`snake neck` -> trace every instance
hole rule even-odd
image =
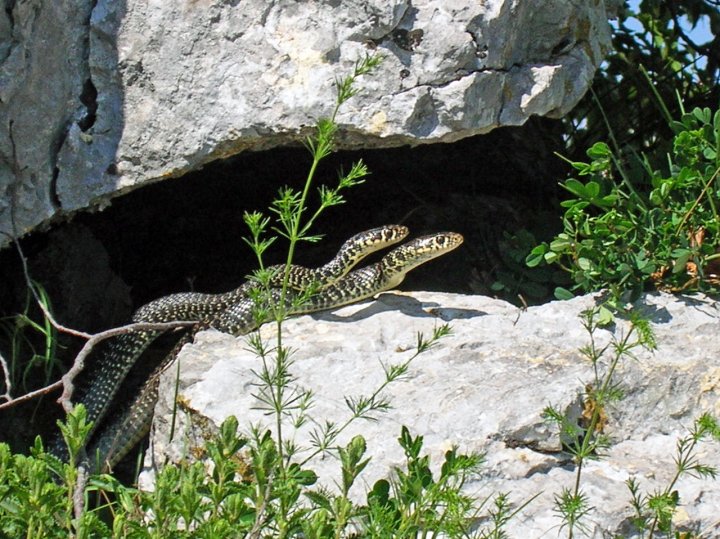
[[[391,251],[378,264],[377,272],[382,276],[382,291],[398,286],[409,272],[417,267],[458,247],[463,242],[463,238],[460,234],[449,232],[447,233],[435,234],[418,238]]]

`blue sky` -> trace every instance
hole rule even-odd
[[[707,17],[703,17],[698,22],[694,28],[685,19],[683,29],[690,39],[699,45],[704,44],[713,39],[713,37]],[[628,28],[632,30],[638,31],[642,30],[642,25],[634,18],[628,18],[625,23]],[[641,0],[628,0],[627,4],[634,12],[638,11]],[[706,66],[707,60],[702,56],[696,63],[697,67],[702,68]],[[682,23],[684,18],[680,18]]]
[[[695,28],[691,28],[688,23],[684,29],[685,31],[690,37],[694,41],[698,43],[705,43],[709,41],[713,38],[707,18],[702,18],[698,23]],[[633,11],[637,12],[640,0],[629,0],[628,4]],[[631,20],[629,19],[627,25],[634,30],[638,30],[642,27],[636,22],[637,26],[633,25]]]

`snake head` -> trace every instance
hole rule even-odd
[[[460,246],[464,240],[463,236],[454,232],[442,232],[417,238],[398,247],[389,253],[382,259],[383,271],[388,275],[396,275],[402,277],[417,266],[444,254]]]

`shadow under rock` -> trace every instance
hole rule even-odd
[[[666,307],[648,303],[643,299],[642,299],[635,302],[634,307],[640,312],[642,316],[650,321],[650,322],[658,324],[668,323],[672,320],[672,316]]]
[[[662,301],[658,299],[663,293],[659,292],[656,292],[645,295],[634,303],[635,307],[646,317],[652,322],[657,323],[668,323],[672,320],[673,316],[666,307],[650,302],[653,301]],[[698,296],[679,294],[672,294],[672,300],[683,303],[688,308],[692,308],[700,311],[706,314],[720,318],[720,306],[716,300],[709,296],[702,295]]]
[[[375,300],[357,304],[363,308],[344,316],[337,315],[333,312],[323,311],[310,315],[316,320],[335,322],[352,322],[365,319],[383,312],[397,311],[409,316],[439,318],[447,322],[459,319],[468,319],[488,314],[481,310],[447,307],[443,307],[435,302],[424,302],[410,296],[391,293],[384,293]]]
[[[720,318],[720,304],[716,297],[708,296],[702,296],[702,298],[697,298],[690,295],[677,295],[676,298],[688,307],[692,307],[702,311],[703,312],[711,314]]]

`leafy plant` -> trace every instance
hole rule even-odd
[[[633,523],[639,531],[643,532],[643,537],[653,537],[656,532],[664,534],[672,534],[674,527],[672,519],[681,503],[680,493],[675,489],[677,482],[682,476],[687,475],[699,478],[717,478],[718,470],[714,467],[703,464],[699,461],[696,454],[698,444],[710,438],[720,442],[720,426],[717,419],[706,413],[696,420],[689,435],[678,440],[675,455],[676,473],[666,487],[651,494],[641,494],[638,482],[633,478],[628,479],[626,483],[631,494],[631,504],[635,512]],[[692,536],[686,534],[687,539]]]
[[[28,455],[12,454],[7,444],[0,443],[0,535],[4,537],[22,537],[63,538],[72,533],[76,537],[109,536],[109,530],[96,511],[86,511],[76,518],[74,514],[75,501],[74,493],[78,480],[78,468],[73,465],[63,463],[45,452],[39,436]],[[84,442],[91,426],[85,422],[85,408],[80,404],[60,427],[72,455],[76,454]],[[90,487],[77,494],[87,501],[87,497],[94,488]]]
[[[555,510],[562,521],[562,528],[566,528],[568,539],[572,539],[577,531],[587,531],[585,521],[593,509],[590,497],[582,490],[582,473],[585,463],[590,459],[603,459],[603,453],[610,445],[610,440],[604,432],[608,419],[608,408],[623,399],[623,389],[616,379],[620,360],[625,357],[633,358],[632,351],[640,346],[653,351],[656,345],[650,325],[645,319],[632,314],[629,330],[619,338],[613,337],[608,344],[600,347],[594,336],[598,328],[605,325],[614,318],[604,307],[597,307],[583,313],[583,324],[590,337],[590,344],[580,349],[581,354],[590,361],[594,373],[593,380],[586,384],[583,395],[583,410],[578,418],[549,405],[542,413],[546,420],[558,426],[564,450],[572,457],[575,467],[575,479],[573,487],[565,487],[555,497]],[[626,482],[631,494],[631,505],[635,513],[632,521],[636,528],[651,539],[656,533],[669,534],[673,531],[672,518],[680,504],[680,495],[676,488],[677,480],[684,475],[715,478],[718,470],[700,462],[697,457],[698,444],[711,437],[720,442],[720,428],[716,419],[709,414],[703,414],[695,423],[689,435],[677,441],[676,472],[666,488],[651,495],[641,494],[639,485],[633,477]],[[603,358],[608,352],[611,356],[608,361]]]
[[[423,437],[412,437],[404,426],[399,441],[407,459],[406,468],[396,470],[397,480],[379,480],[367,495],[367,505],[357,504],[348,497],[350,489],[367,464],[365,439],[358,435],[338,451],[341,474],[340,493],[334,494],[320,489],[310,490],[317,478],[314,472],[297,463],[286,466],[269,431],[250,440],[239,437],[237,420],[233,416],[224,421],[217,435],[207,443],[208,462],[187,462],[165,465],[157,474],[153,491],[145,491],[123,485],[111,475],[91,475],[79,495],[86,500],[95,492],[103,502],[83,511],[78,519],[74,513],[78,469],[45,453],[39,438],[29,456],[13,455],[6,444],[0,443],[0,537],[102,537],[151,538],[298,537],[333,538],[358,534],[364,537],[381,537],[448,534],[452,537],[471,536],[470,527],[480,515],[473,498],[459,492],[466,479],[476,473],[483,460],[481,455],[461,455],[454,449],[447,451],[438,479],[434,479],[429,466],[429,457],[421,455]],[[491,529],[476,536],[500,539],[503,527],[524,505],[514,510],[504,494],[495,499],[495,509],[490,511]],[[68,415],[67,423],[61,426],[69,447],[79,449],[89,429],[81,404]],[[108,511],[112,518],[109,524],[102,516]]]
[[[563,231],[553,241],[535,246],[526,259],[527,265],[556,264],[569,273],[574,284],[569,290],[558,288],[555,295],[559,298],[571,297],[574,291],[586,292],[608,288],[616,300],[626,291],[631,291],[634,297],[651,284],[664,290],[700,290],[716,293],[720,284],[720,218],[717,211],[720,201],[720,110],[713,113],[708,109],[695,109],[671,124],[675,132],[672,155],[667,156],[667,171],[654,170],[647,159],[634,156],[629,165],[618,158],[606,143],[596,143],[587,152],[590,162],[571,162],[572,166],[585,181],[570,177],[561,184],[573,197],[564,202]]]
[[[615,137],[620,148],[632,148],[635,152],[667,153],[672,133],[665,114],[658,114],[657,98],[668,104],[669,115],[678,116],[683,102],[688,109],[716,105],[720,99],[720,65],[718,51],[720,47],[720,11],[716,0],[641,0],[621,3],[617,10],[617,17],[610,20],[613,27],[612,46],[595,76],[593,89],[565,119],[568,128],[569,156],[578,161],[586,149],[596,142]],[[611,130],[606,117],[612,118]]]
[[[538,243],[534,234],[526,229],[521,229],[511,234],[506,230],[503,234],[503,239],[498,242],[500,262],[495,273],[496,280],[489,288],[501,298],[511,302],[516,302],[518,298],[522,298],[522,303],[533,304],[542,304],[552,297],[553,289],[559,286],[566,285],[569,280],[566,274],[561,270],[552,266],[536,267],[529,268],[526,263],[526,258],[528,254]]]
[[[572,539],[575,529],[584,530],[583,518],[592,510],[588,496],[582,491],[581,484],[583,466],[588,459],[599,458],[602,451],[610,446],[610,441],[603,431],[607,421],[607,406],[622,399],[623,392],[615,381],[616,372],[621,358],[631,355],[633,349],[638,347],[655,348],[655,343],[648,321],[634,315],[630,328],[625,335],[618,339],[614,337],[608,345],[600,347],[595,339],[596,330],[610,321],[609,313],[602,308],[594,308],[584,312],[582,316],[583,325],[589,334],[590,344],[580,349],[581,354],[591,362],[594,375],[593,380],[586,385],[583,399],[584,408],[579,421],[560,410],[551,406],[546,407],[543,413],[544,418],[558,427],[564,449],[571,455],[576,466],[576,478],[573,488],[564,488],[559,495],[555,495],[555,508],[568,530],[568,538]],[[604,366],[603,357],[608,350],[612,351],[612,358]]]
[[[481,454],[460,455],[455,448],[446,452],[439,476],[435,479],[430,468],[430,457],[421,453],[424,438],[411,436],[407,428],[403,426],[399,442],[405,453],[406,465],[404,470],[396,469],[396,478],[391,481],[383,480],[377,481],[367,496],[368,505],[362,521],[370,537],[406,537],[446,535],[452,537],[466,536],[476,512],[474,498],[463,494],[461,490],[466,480],[478,472],[484,458]]]
[[[303,389],[291,385],[294,379],[290,372],[292,364],[291,351],[283,345],[282,325],[288,315],[288,285],[292,262],[298,242],[318,242],[321,236],[309,233],[317,217],[327,208],[344,203],[342,191],[360,183],[369,172],[362,161],[355,162],[348,173],[341,174],[336,188],[321,187],[318,191],[319,205],[307,218],[309,194],[319,163],[333,151],[335,137],[337,130],[335,119],[341,105],[357,93],[355,83],[358,77],[369,73],[382,61],[380,56],[366,56],[364,60],[357,62],[352,74],[336,82],[337,100],[331,117],[318,120],[315,134],[306,139],[306,145],[313,158],[302,190],[298,191],[288,187],[283,187],[269,209],[276,219],[276,224],[270,217],[259,212],[245,213],[244,220],[250,230],[250,237],[245,239],[257,258],[259,269],[254,276],[258,286],[252,295],[255,302],[255,315],[258,320],[273,319],[276,325],[275,347],[269,347],[256,335],[249,339],[249,344],[263,362],[259,374],[260,388],[257,394],[261,403],[275,418],[274,430],[281,461],[285,462],[285,453],[290,447],[284,441],[283,422],[290,415],[296,413],[295,423],[302,423],[311,395]],[[280,298],[273,301],[270,281],[274,272],[265,268],[262,254],[280,236],[288,240],[288,253],[283,275]],[[293,298],[293,303],[297,305],[307,302],[312,295],[317,292],[316,287],[311,286]],[[271,229],[277,236],[266,236]]]
[[[32,305],[34,298],[29,289],[26,296],[23,312],[0,319],[0,330],[3,335],[3,347],[7,352],[9,374],[9,380],[14,388],[20,388],[25,392],[29,389],[27,383],[31,373],[41,368],[43,375],[43,384],[47,384],[58,370],[59,366],[56,356],[57,346],[57,331],[44,315],[38,322],[32,314]],[[48,311],[52,313],[52,306],[50,298],[43,286],[35,281],[31,281],[30,286],[34,287],[38,297]],[[5,388],[6,392],[11,388]]]

